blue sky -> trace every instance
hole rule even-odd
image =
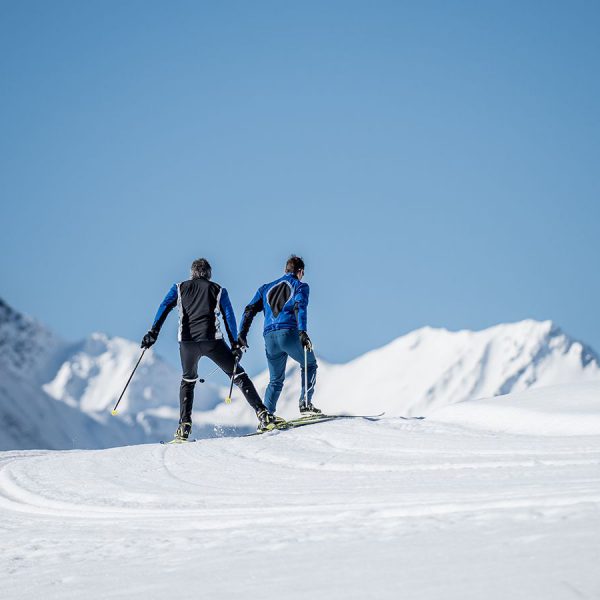
[[[187,277],[190,261],[202,255],[212,262],[214,279],[227,287],[239,315],[259,284],[279,276],[288,253],[300,253],[307,262],[306,281],[312,286],[308,329],[321,356],[342,362],[422,325],[475,329],[524,318],[551,319],[600,351],[598,258],[600,214],[600,5],[595,2],[74,2],[0,2],[0,197],[2,201],[0,297],[74,341],[95,330],[140,340],[170,284]],[[156,349],[176,364],[176,318],[171,316]],[[252,373],[265,366],[258,323],[252,334],[246,366]]]

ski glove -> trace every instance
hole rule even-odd
[[[299,331],[299,335],[302,346],[308,351],[312,351],[313,347],[312,348],[312,343],[306,331]]]
[[[246,335],[247,334],[239,333],[237,341],[237,345],[240,349],[244,350],[248,348],[249,347],[247,342]]]
[[[232,346],[231,350],[234,357],[238,362],[240,362],[243,355],[243,349],[240,345],[239,343],[233,343]]]
[[[158,336],[158,332],[152,329],[151,328],[144,336],[141,343],[141,347],[147,349],[151,347],[157,340]]]

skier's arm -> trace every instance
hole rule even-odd
[[[174,284],[165,297],[158,310],[151,328],[144,336],[141,343],[141,347],[147,349],[151,347],[157,340],[160,330],[170,311],[176,306],[178,295],[177,285]]]
[[[169,291],[160,305],[155,317],[153,324],[151,329],[158,334],[169,313],[177,304],[178,293],[177,284],[173,284]]]
[[[225,327],[232,347],[237,341],[237,325],[235,316],[227,290],[222,287],[220,298],[220,311],[223,316]]]
[[[240,331],[239,338],[245,342],[253,320],[256,315],[263,310],[262,288],[259,288],[249,304],[245,308],[240,327]]]
[[[307,308],[309,301],[309,288],[308,284],[302,283],[298,287],[294,300],[295,308],[298,324],[298,330],[307,332]]]

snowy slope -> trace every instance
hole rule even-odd
[[[487,430],[523,434],[550,435],[600,435],[600,381],[586,383],[568,384],[532,389],[522,392],[474,402],[466,402],[441,408],[429,414],[428,419],[441,422],[461,424],[471,427]]]
[[[460,402],[563,383],[591,381],[600,381],[600,362],[594,352],[580,342],[572,339],[550,321],[527,321],[500,325],[480,331],[451,331],[426,327],[399,338],[389,344],[342,365],[333,365],[320,361],[314,403],[328,412],[377,413],[384,411],[391,416],[428,415],[434,409]],[[277,411],[286,418],[296,414],[300,385],[299,368],[289,365],[286,383]],[[251,423],[251,416],[238,398],[238,407],[219,406],[212,412],[201,416],[204,422]],[[254,380],[262,393],[268,382],[268,373],[264,372]]]
[[[387,418],[380,421],[338,421],[255,437],[211,439],[183,446],[144,445],[96,451],[0,453],[0,572],[0,596],[5,600],[27,597],[51,600],[125,598],[129,600],[182,596],[217,600],[235,598],[341,600],[370,598],[432,600],[564,600],[600,597],[598,534],[600,527],[600,434],[575,436],[516,435],[448,423]],[[591,417],[600,389],[599,385],[564,387],[560,403],[553,392],[552,411],[538,397],[539,414],[571,415],[571,396]],[[523,399],[516,394],[503,397],[503,404],[518,409]],[[460,404],[448,407],[448,413],[462,408]]]
[[[46,379],[54,372],[61,355],[67,345],[49,330],[33,319],[16,311],[0,298],[0,374],[9,373],[37,383]]]
[[[121,404],[119,418],[108,418],[109,412],[140,355],[139,343],[98,333],[76,343],[66,343],[34,320],[24,316],[0,301],[0,383],[0,422],[7,424],[0,431],[0,449],[95,447],[117,446],[124,439],[137,443],[171,437],[178,420],[178,395],[180,371],[164,361],[153,351],[147,352]],[[455,403],[562,383],[600,381],[600,365],[593,351],[564,333],[550,321],[528,321],[501,325],[477,332],[422,328],[345,364],[333,365],[320,360],[315,403],[327,412],[374,413],[385,411],[387,415],[429,415],[432,411]],[[223,427],[255,427],[256,417],[236,389],[232,406],[221,402],[228,392],[208,383],[202,385],[196,396],[194,415],[194,435],[198,437],[222,435]],[[286,418],[296,415],[300,384],[299,369],[290,362],[286,385],[277,412]],[[253,378],[262,395],[269,380],[267,371]],[[73,418],[48,419],[47,414],[64,414]],[[51,403],[57,402],[71,409],[66,412]],[[262,353],[262,348],[251,348],[252,352]]]
[[[71,346],[52,379],[42,387],[52,397],[89,413],[103,412],[112,409],[141,354],[139,343],[117,337],[111,338],[101,333],[94,333],[82,342]],[[153,409],[170,407],[175,410],[178,418],[180,371],[167,363],[152,350],[146,353],[135,374],[120,405],[121,413],[135,414]],[[201,410],[214,407],[220,400],[217,388],[207,381],[198,397],[197,407]]]
[[[94,448],[124,445],[130,443],[145,443],[149,438],[140,419],[114,419],[107,413],[92,415],[53,399],[37,387],[13,374],[7,373],[0,379],[0,449],[24,449],[47,448],[57,449]]]
[[[79,343],[67,343],[31,318],[21,314],[0,300],[0,439],[0,449],[50,448],[54,449],[107,447],[128,443],[139,443],[172,436],[179,416],[178,400],[179,372],[151,351],[147,353],[121,404],[122,410],[118,418],[111,417],[109,411],[118,397],[141,352],[137,343],[96,333]],[[202,396],[205,407],[211,408],[219,399],[217,389],[206,383]]]

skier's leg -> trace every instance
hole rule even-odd
[[[277,402],[282,390],[285,377],[285,372],[287,360],[287,353],[281,349],[280,339],[284,331],[271,331],[264,336],[265,342],[265,348],[270,376],[270,380],[265,393],[265,404],[270,413],[275,413]]]
[[[201,355],[201,351],[199,343],[195,342],[180,342],[180,355],[183,373],[180,388],[180,424],[185,423],[192,423],[191,417],[194,397],[194,390],[198,377],[198,361]]]
[[[223,340],[217,340],[213,342],[202,342],[203,346],[203,354],[209,358],[226,373],[228,377],[232,377],[235,359],[230,349]],[[252,382],[242,367],[238,362],[234,382],[242,392],[246,400],[258,414],[260,411],[265,410],[265,406],[261,400]]]
[[[305,401],[305,383],[308,379],[308,389],[306,395],[310,406],[315,387],[317,370],[318,367],[316,358],[313,350],[307,352],[306,358],[307,370],[305,374],[305,360],[304,349],[301,343],[297,330],[286,330],[282,345],[282,347],[290,357],[301,365],[301,392],[299,402],[301,406]]]

